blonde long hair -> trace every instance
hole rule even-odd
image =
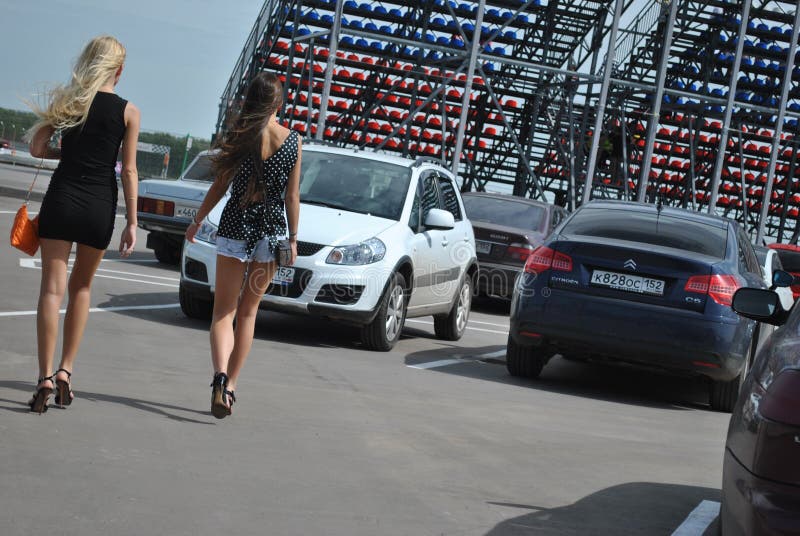
[[[26,133],[26,138],[30,139],[41,127],[50,126],[57,130],[62,130],[81,125],[85,122],[92,102],[99,89],[115,76],[116,72],[125,63],[126,49],[115,37],[103,35],[94,38],[85,46],[74,66],[71,81],[65,85],[59,85],[49,91],[46,106],[42,107],[32,103],[28,103],[40,120]]]

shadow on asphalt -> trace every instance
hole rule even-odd
[[[493,298],[486,296],[477,296],[473,298],[471,310],[477,312],[496,315],[508,316],[510,313],[510,307],[511,301],[506,299],[498,298]]]
[[[580,397],[661,409],[684,410],[709,410],[707,384],[703,379],[683,377],[621,365],[611,365],[588,362],[569,361],[559,356],[552,357],[538,379],[515,378],[506,371],[504,355],[484,359],[479,356],[504,350],[504,346],[492,345],[470,348],[451,346],[410,353],[405,358],[405,365],[412,365],[467,356],[464,362],[430,369],[436,372],[495,382],[543,391]],[[476,361],[481,363],[495,365],[490,367],[479,365]]]
[[[637,535],[670,534],[680,525],[697,505],[704,500],[720,501],[719,489],[681,485],[640,482],[633,482],[610,487],[592,494],[570,505],[550,509],[521,504],[490,502],[490,504],[531,511],[502,522],[489,531],[485,536],[510,536],[538,534],[577,535]],[[710,535],[715,533],[715,522],[703,534]]]
[[[75,389],[75,403],[85,400],[118,404],[163,416],[175,421],[198,424],[211,425],[215,423],[180,416],[165,410],[174,410],[199,415],[211,417],[210,411],[201,411],[159,402],[149,401],[101,393],[88,392]],[[0,386],[25,392],[28,400],[33,391],[32,385],[28,382],[10,381],[0,381]],[[21,408],[0,406],[1,409],[13,412],[28,412],[28,405],[23,401],[13,401],[1,398],[0,401],[16,404],[21,404]],[[58,406],[54,406],[51,398],[50,410],[59,410]]]

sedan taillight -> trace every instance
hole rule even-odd
[[[763,417],[772,421],[794,426],[800,426],[800,370],[792,369],[787,369],[777,375],[769,385],[759,407],[759,411]]]
[[[727,306],[731,305],[733,295],[741,285],[738,278],[733,275],[713,274],[715,275],[700,275],[692,276],[688,279],[684,289],[687,292],[706,294],[714,300],[718,304]]]
[[[561,271],[572,271],[572,258],[565,254],[556,251],[546,246],[540,246],[533,251],[528,257],[524,269],[526,273],[540,273],[550,269]]]
[[[137,209],[139,212],[143,212],[166,216],[174,217],[174,208],[175,206],[173,202],[144,197],[138,197]]]
[[[512,243],[507,247],[506,252],[506,257],[515,260],[522,261],[526,261],[528,257],[534,249],[530,244]]]

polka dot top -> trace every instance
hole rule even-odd
[[[297,162],[299,146],[297,131],[292,131],[277,151],[263,162],[263,175],[258,178],[259,186],[263,188],[263,199],[242,206],[242,198],[246,193],[249,180],[254,170],[254,164],[251,157],[244,161],[234,177],[231,187],[231,196],[224,207],[217,235],[230,239],[246,241],[246,251],[249,257],[258,241],[268,236],[270,249],[274,254],[277,250],[279,237],[285,236],[287,232],[283,194],[286,188],[290,172]]]

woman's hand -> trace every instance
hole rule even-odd
[[[291,239],[290,242],[291,252],[291,256],[290,265],[294,265],[296,261],[297,257],[297,242],[295,239]]]
[[[136,240],[136,224],[129,223],[125,227],[122,233],[120,242],[119,251],[122,257],[129,257],[133,252]]]
[[[199,225],[194,219],[187,228],[185,235],[185,239],[191,243],[194,243],[195,241],[194,237],[199,228]]]

